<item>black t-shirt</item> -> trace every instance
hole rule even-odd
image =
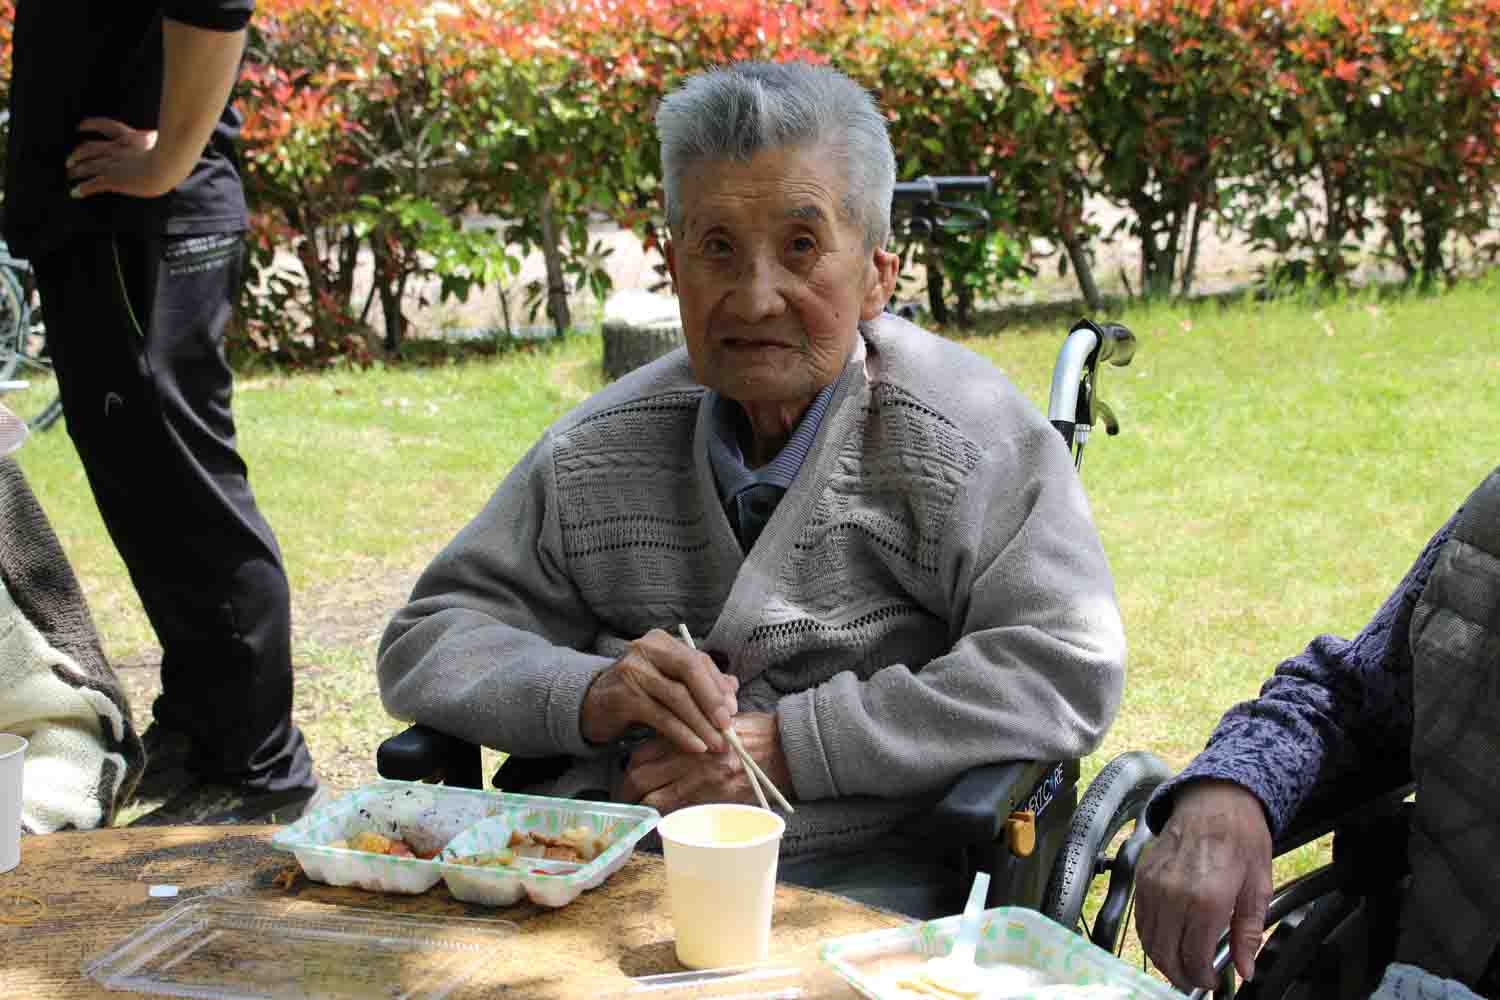
[[[16,254],[33,258],[51,252],[79,233],[193,234],[240,231],[248,225],[235,149],[241,119],[233,107],[226,107],[206,149],[190,176],[173,191],[152,200],[109,194],[71,199],[65,159],[83,139],[77,127],[84,118],[111,117],[139,129],[156,129],[160,110],[163,67],[162,18],[210,30],[236,31],[247,26],[255,0],[18,0],[15,13],[10,124],[5,183],[5,237]]]

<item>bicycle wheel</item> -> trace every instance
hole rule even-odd
[[[22,284],[16,274],[9,267],[0,267],[0,380],[10,379],[20,364],[22,354],[26,346],[25,339],[30,330],[29,313]]]
[[[60,396],[53,398],[39,413],[27,420],[27,427],[33,431],[39,432],[48,430],[56,424],[63,414],[62,402]]]

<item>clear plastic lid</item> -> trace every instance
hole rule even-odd
[[[82,971],[107,988],[223,1000],[318,997],[330,1000],[377,997],[429,1000],[467,994],[462,988],[476,968],[490,958],[518,928],[509,921],[425,917],[352,908],[300,903],[292,905],[231,897],[205,896],[180,903],[105,953],[86,962]]]

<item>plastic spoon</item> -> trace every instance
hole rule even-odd
[[[976,873],[953,946],[947,955],[930,959],[920,977],[941,991],[962,997],[977,996],[984,992],[987,978],[985,971],[978,966],[975,959],[990,878],[990,874],[982,871]]]

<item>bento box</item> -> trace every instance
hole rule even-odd
[[[293,853],[310,879],[337,886],[354,886],[377,892],[421,894],[443,880],[454,898],[494,906],[511,905],[525,898],[547,907],[562,907],[586,890],[598,886],[625,863],[639,841],[655,827],[661,816],[650,807],[515,794],[382,779],[361,787],[304,816],[273,835],[273,846]],[[511,841],[556,843],[559,839],[590,844],[593,856],[583,862],[517,855],[502,865],[498,859],[513,853]],[[401,844],[412,856],[373,853],[349,846],[360,837],[373,835]]]
[[[1003,996],[1007,998],[1093,1000],[1182,1000],[1181,994],[1037,912],[1019,907],[1001,907],[986,910],[976,957],[977,965],[989,970],[994,982],[981,996]],[[957,915],[926,922],[825,941],[820,950],[820,958],[861,994],[873,1000],[931,1000],[934,992],[924,989],[922,971],[929,959],[948,954],[962,919]]]

